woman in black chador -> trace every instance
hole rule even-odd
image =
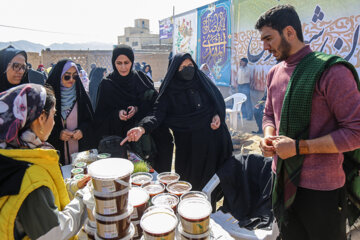
[[[154,103],[158,94],[155,89],[151,80],[141,71],[132,70],[134,62],[134,53],[131,47],[124,45],[120,45],[113,50],[112,61],[114,71],[107,76],[101,83],[98,92],[98,96],[97,105],[95,113],[95,125],[97,129],[99,140],[106,136],[116,135],[125,138],[128,130],[136,126],[138,122],[152,111]],[[168,128],[161,127],[157,127],[151,134],[143,136],[138,143],[131,143],[132,150],[137,153],[146,160],[152,162],[154,168],[158,171],[170,171],[173,148],[173,144],[172,137]]]
[[[162,84],[159,95],[156,101],[153,114],[146,117],[138,124],[139,127],[133,128],[127,133],[128,141],[137,141],[142,134],[150,132],[160,124],[163,123],[173,131],[176,149],[175,168],[177,173],[179,173],[182,179],[190,182],[195,190],[201,190],[222,165],[232,154],[232,145],[231,138],[225,123],[225,104],[222,96],[219,90],[205,74],[199,70],[197,66],[189,54],[180,53],[175,55],[169,66],[168,71]]]

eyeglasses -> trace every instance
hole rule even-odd
[[[14,71],[19,72],[21,70],[26,71],[27,67],[25,64],[17,63],[18,62],[13,62],[11,66]]]
[[[73,75],[72,76],[70,75],[64,75],[64,79],[65,81],[69,81],[71,78],[75,80],[80,80],[79,75],[77,74]]]

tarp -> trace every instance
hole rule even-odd
[[[197,11],[196,9],[176,16],[175,15],[174,22],[173,55],[180,52],[190,53],[194,60],[196,59],[197,36]]]
[[[197,36],[198,40],[197,51],[197,62],[199,66],[204,63],[207,63],[216,81],[216,85],[229,86],[230,82],[231,66],[231,33],[230,0],[221,0],[211,4],[198,8],[198,31]]]
[[[359,0],[316,0],[318,1],[308,0],[299,1],[293,0],[259,0],[255,1],[251,0],[233,0],[232,3],[232,31],[233,29],[231,64],[232,80],[235,80],[239,62],[242,57],[247,57],[249,60],[249,65],[254,71],[252,84],[252,88],[258,90],[264,90],[267,73],[272,66],[276,64],[275,58],[266,51],[263,50],[263,44],[260,39],[260,35],[254,26],[259,16],[265,11],[278,4],[290,4],[294,6],[299,15],[302,24],[305,43],[310,45],[313,50],[338,55],[344,58],[354,65],[360,74],[360,38],[359,34],[360,16],[359,10],[360,4]]]

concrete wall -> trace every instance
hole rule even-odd
[[[37,70],[38,65],[42,64],[42,59],[40,55],[38,54],[40,53],[34,52],[27,52],[27,62],[31,64],[33,69]]]
[[[135,62],[145,62],[151,66],[152,70],[153,81],[155,82],[159,81],[164,78],[167,70],[168,64],[168,58],[169,54],[168,52],[160,53],[139,53],[135,52]]]

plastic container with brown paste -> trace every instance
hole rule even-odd
[[[94,240],[95,239],[96,231],[96,229],[97,231],[96,226],[94,226],[90,225],[88,221],[86,221],[84,226],[85,226],[84,228],[86,235],[87,233],[88,239]]]
[[[180,202],[178,206],[178,211],[183,230],[185,232],[189,234],[197,235],[198,234],[202,234],[206,233],[209,229],[210,215],[212,211],[211,204],[207,200],[199,198],[189,198]]]
[[[148,240],[171,240],[175,239],[175,233],[176,227],[178,223],[178,220],[175,214],[169,209],[156,208],[152,208],[152,209],[144,214],[140,222],[140,225],[143,230],[144,238]]]
[[[131,216],[131,220],[134,221],[139,221],[144,213],[145,210],[147,209],[150,196],[149,195],[143,188],[139,187],[132,187],[129,192],[129,202],[134,208],[134,210]]]
[[[135,232],[135,228],[132,223],[131,225],[130,223],[130,225],[129,229],[127,233],[124,237],[121,238],[117,238],[117,240],[132,240],[134,236]],[[107,238],[101,238],[97,233],[95,236],[95,240],[104,240],[104,239],[106,240]]]
[[[207,200],[208,199],[207,195],[203,192],[199,191],[192,191],[188,192],[184,194],[180,197],[180,201],[185,200],[183,199],[194,198],[202,198]]]
[[[95,207],[96,213],[103,215],[119,215],[127,211],[128,200],[128,196],[129,188],[126,188],[122,190],[121,191],[108,193],[98,192],[94,190],[95,204],[96,202]]]
[[[98,192],[110,193],[111,192],[117,192],[126,188],[130,186],[129,182],[130,176],[134,169],[134,165],[129,160],[118,158],[108,158],[106,159],[99,160],[93,163],[88,166],[88,172],[92,179],[94,190]]]
[[[143,184],[141,187],[147,191],[151,198],[153,198],[152,197],[164,192],[165,190],[165,185],[159,182],[151,181],[151,182]]]
[[[133,237],[134,240],[141,239],[141,238],[143,235],[143,231],[140,225],[140,220],[136,220],[138,221],[132,221],[132,225],[133,224],[135,229],[135,233]]]
[[[103,216],[96,213],[94,214],[95,216],[96,221],[97,225],[97,234],[100,238],[112,240],[117,240],[124,237],[128,235],[130,224],[130,217],[133,210],[133,207],[130,205],[128,205],[127,211],[124,213],[120,215],[116,216]]]
[[[195,235],[187,233],[183,231],[182,226],[180,223],[178,226],[178,230],[176,239],[183,240],[210,240],[210,237],[211,229],[210,229],[206,232],[202,234],[199,234]]]
[[[192,186],[189,182],[183,181],[177,181],[179,182],[174,182],[167,185],[166,190],[170,193],[174,194],[180,197],[182,195],[185,193],[189,192],[192,188]]]
[[[131,175],[131,181],[132,185],[138,186],[142,186],[141,185],[152,181],[153,180],[153,176],[149,173],[142,172],[138,172]]]
[[[173,213],[177,213],[177,206],[179,202],[179,197],[173,194],[169,193],[163,193],[153,197],[151,201],[154,206],[168,206],[175,212]]]
[[[179,181],[180,177],[180,175],[176,173],[168,172],[163,172],[158,175],[157,176],[157,180],[166,185],[172,183],[172,182],[176,182]]]

